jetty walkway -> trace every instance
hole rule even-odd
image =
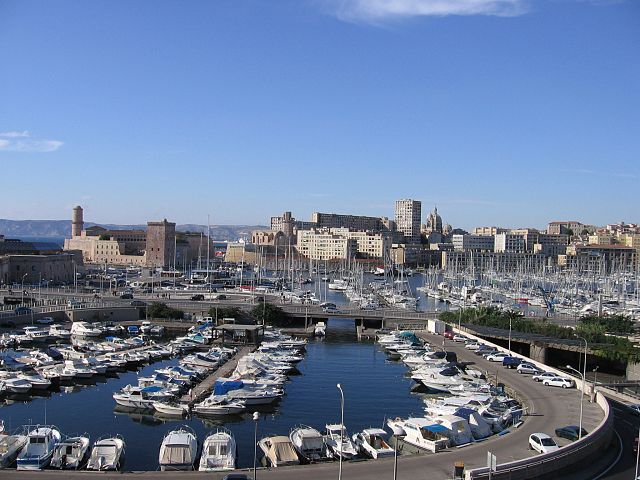
[[[218,368],[192,389],[181,398],[181,403],[192,405],[198,401],[212,390],[216,380],[220,378],[225,377],[232,373],[235,369],[239,360],[248,354],[254,351],[256,347],[241,347],[234,356],[223,365]]]

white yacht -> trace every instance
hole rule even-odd
[[[275,436],[273,437],[267,437],[263,438],[258,442],[258,446],[264,454],[268,466],[277,467],[292,465],[298,465],[300,462],[294,446],[289,438],[285,436]]]
[[[244,388],[242,389],[232,390],[227,393],[228,398],[233,401],[242,401],[246,406],[263,405],[267,405],[272,403],[281,398],[283,391],[270,388],[264,388],[250,389]]]
[[[23,328],[23,329],[26,336],[33,342],[44,342],[48,340],[49,336],[48,331],[42,330],[37,327],[33,326],[27,326]]]
[[[82,436],[68,438],[57,445],[54,450],[50,464],[51,468],[66,469],[74,469],[76,470],[82,467],[89,454],[90,441],[88,437]]]
[[[289,437],[299,455],[305,460],[309,462],[315,462],[321,460],[325,455],[325,451],[326,449],[324,437],[318,430],[308,426],[301,425],[291,431]]]
[[[124,440],[118,436],[99,439],[94,443],[87,466],[88,470],[106,471],[109,470],[120,470],[123,466],[125,446]]]
[[[384,437],[388,434],[385,430],[377,428],[368,428],[356,434],[354,434],[352,438],[355,444],[360,450],[364,454],[374,459],[394,455],[394,450],[385,442]]]
[[[234,470],[236,465],[237,449],[235,438],[231,432],[221,427],[214,433],[208,435],[203,444],[202,452],[199,467],[199,471],[217,471]]]
[[[350,460],[356,457],[358,453],[356,446],[348,435],[344,425],[336,424],[326,424],[326,439],[325,441],[328,449],[337,460],[340,456],[345,460]]]
[[[94,327],[87,322],[73,322],[71,329],[71,333],[73,336],[86,337],[99,337],[103,332],[99,329]]]
[[[170,431],[164,438],[161,445],[159,453],[159,463],[161,471],[174,470],[193,470],[198,451],[198,445],[197,438],[194,431],[186,426],[182,426],[178,430]]]
[[[85,363],[77,360],[65,360],[64,367],[68,370],[74,373],[76,378],[90,378],[97,375],[97,371],[93,369],[88,367]]]
[[[33,430],[29,431],[27,443],[17,457],[17,470],[40,470],[46,467],[50,462],[55,446],[61,441],[61,435],[59,431],[56,427],[46,426],[36,426]]]

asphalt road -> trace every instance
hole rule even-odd
[[[601,478],[611,480],[630,480],[634,478],[637,458],[633,450],[633,445],[634,439],[639,435],[640,421],[640,415],[634,412],[618,401],[609,399],[614,411],[614,426],[615,432],[620,436],[614,440],[621,442],[622,452],[618,461],[613,468]]]
[[[530,408],[523,425],[502,436],[495,436],[487,440],[461,448],[453,448],[437,454],[409,455],[399,457],[398,478],[409,480],[423,479],[442,480],[451,478],[454,463],[462,460],[467,468],[485,466],[487,450],[496,454],[499,463],[525,458],[534,454],[527,448],[529,434],[536,432],[544,432],[553,436],[555,427],[578,423],[580,392],[574,389],[564,389],[544,386],[534,381],[528,376],[518,374],[515,370],[509,370],[496,363],[489,362],[452,342],[446,347],[457,353],[460,360],[474,362],[476,367],[498,376],[498,380],[514,388],[527,398]],[[313,465],[259,470],[258,479],[336,479],[338,472],[338,462]],[[393,459],[388,459],[343,463],[343,478],[357,480],[364,479],[393,478]],[[99,474],[99,478],[118,479],[137,477],[172,479],[193,478],[221,479],[225,474],[190,472],[137,472],[122,474]],[[64,473],[51,471],[43,472],[16,472],[2,471],[0,477],[32,479],[60,479],[67,475],[80,479],[97,478],[95,473],[84,472]],[[602,412],[596,404],[589,404],[585,396],[583,427],[590,431],[602,420]],[[437,345],[442,345],[442,337],[424,335]],[[557,439],[560,444],[566,444],[566,440]]]

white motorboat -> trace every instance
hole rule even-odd
[[[326,427],[327,432],[325,441],[328,449],[337,460],[340,456],[345,460],[350,460],[357,456],[358,451],[355,445],[351,439],[347,434],[346,428],[342,425],[338,424],[327,424]]]
[[[99,337],[103,332],[99,329],[94,327],[87,322],[73,322],[71,329],[71,335],[81,337]]]
[[[278,467],[292,465],[298,465],[300,462],[293,444],[289,438],[285,436],[263,437],[257,444],[264,454],[267,464],[273,467]]]
[[[59,325],[54,324],[49,327],[49,336],[56,338],[65,339],[65,340],[70,338],[71,336],[71,331],[68,330]]]
[[[199,471],[217,471],[234,470],[236,465],[237,449],[235,438],[231,432],[221,427],[214,433],[208,435],[204,442],[199,467]]]
[[[35,373],[19,373],[17,378],[28,381],[34,390],[43,390],[49,388],[51,385],[51,380],[48,379],[39,374]]]
[[[158,402],[154,402],[153,407],[157,412],[162,414],[174,416],[183,416],[187,414],[189,410],[189,406],[186,404],[172,403]]]
[[[159,463],[161,471],[174,470],[193,470],[198,451],[198,445],[197,438],[194,431],[185,425],[176,430],[170,431],[164,438],[161,445],[159,453]]]
[[[90,441],[88,437],[83,436],[69,438],[57,444],[54,450],[50,464],[51,468],[66,469],[74,469],[76,470],[82,467],[89,454]]]
[[[325,455],[326,446],[323,435],[317,430],[308,426],[301,425],[291,431],[289,437],[299,455],[305,460],[309,462],[315,462],[321,460]]]
[[[88,470],[106,471],[111,470],[119,470],[123,467],[125,447],[125,442],[120,436],[101,438],[94,443],[87,466]]]
[[[29,431],[26,445],[19,454],[16,461],[18,470],[40,470],[46,467],[50,462],[55,447],[61,440],[61,435],[59,431],[56,427],[48,426],[38,426]]]
[[[281,398],[282,394],[282,391],[269,388],[265,389],[258,388],[254,390],[243,388],[244,389],[232,390],[227,393],[228,398],[233,401],[242,401],[246,406],[263,405],[267,405],[272,403]]]
[[[193,410],[196,413],[202,415],[225,415],[238,414],[244,412],[246,409],[246,403],[239,401],[231,401],[225,396],[214,395],[209,397],[208,397],[198,404],[194,405]]]
[[[99,373],[94,369],[88,367],[83,361],[76,359],[74,360],[65,360],[64,364],[65,368],[75,373],[76,378],[91,378]]]
[[[172,399],[173,395],[169,394],[161,387],[157,386],[139,387],[128,385],[119,392],[113,394],[113,397],[117,404],[125,407],[143,409],[154,410],[153,404],[159,401]]]
[[[24,379],[16,377],[8,377],[0,379],[0,391],[5,391],[11,393],[28,393],[32,388],[32,384],[28,381]]]
[[[39,343],[47,341],[49,337],[48,331],[40,329],[34,326],[27,326],[23,328],[23,330],[26,336],[33,342]]]
[[[320,321],[316,323],[314,330],[314,335],[320,337],[325,336],[326,334],[326,326],[325,322],[321,321]]]
[[[27,435],[22,433],[8,434],[3,430],[0,434],[0,469],[10,467],[14,462],[18,454],[26,444],[28,439]]]
[[[362,453],[374,459],[394,455],[394,450],[385,442],[384,437],[388,434],[385,430],[377,428],[371,428],[365,429],[363,431],[353,435],[352,440]]]
[[[435,453],[449,446],[449,441],[447,428],[428,418],[408,418],[407,420],[397,419],[387,421],[391,427],[396,426],[400,427],[404,430],[405,434],[403,441],[430,452]]]

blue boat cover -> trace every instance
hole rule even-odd
[[[470,415],[474,413],[476,411],[475,410],[467,408],[460,408],[455,411],[454,415],[465,419],[468,421],[470,417]]]
[[[243,388],[244,384],[242,381],[226,381],[219,379],[214,383],[214,395],[224,395],[230,391]]]
[[[438,424],[433,424],[435,425],[430,425],[422,427],[422,429],[430,431],[434,433],[436,433],[443,432],[448,430],[447,428],[443,426]]]
[[[159,386],[157,386],[151,385],[153,386],[148,386],[143,388],[142,391],[145,392],[158,392],[163,390],[163,388]]]

